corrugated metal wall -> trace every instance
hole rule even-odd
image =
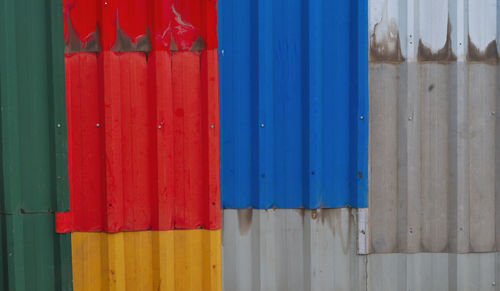
[[[100,290],[143,290],[184,291],[199,290],[216,291],[221,290],[220,230],[177,230],[173,231],[154,231],[124,232],[111,234],[101,233],[72,233],[72,239],[73,267],[75,272],[74,289],[91,291]]]
[[[57,230],[61,232],[76,231],[109,231],[160,229],[158,230],[195,228],[218,229],[220,224],[219,166],[218,81],[216,22],[216,3],[210,0],[168,1],[159,0],[147,2],[136,0],[94,1],[66,0],[64,4],[66,52],[66,79],[68,91],[70,192],[71,210],[57,216]]]
[[[222,185],[223,207],[228,208],[245,208],[250,206],[256,208],[341,207],[346,206],[363,207],[367,205],[367,101],[366,1],[287,1],[283,0],[265,1],[249,1],[219,0],[219,41],[222,141]]]
[[[381,291],[420,290],[431,291],[454,290],[468,291],[499,290],[500,266],[500,253],[464,254],[430,253],[410,254],[383,254],[357,255],[356,243],[357,233],[357,210],[341,209],[298,210],[277,209],[273,210],[223,210],[223,290],[228,291],[315,291],[332,290]]]
[[[68,189],[66,147],[66,131],[63,52],[61,3],[53,1],[0,0],[0,96],[1,160],[0,219],[0,290],[38,290],[42,291],[71,290],[71,267],[69,234],[55,234],[54,211],[64,211],[68,209]]]
[[[499,84],[498,47],[500,2],[495,0],[473,1],[442,1],[422,0],[418,1],[370,0],[369,26],[370,48],[370,201],[371,252],[485,252],[498,250],[500,239],[500,201],[498,184],[500,159],[499,122]]]

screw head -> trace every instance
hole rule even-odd
[[[265,126],[264,123],[261,123],[260,126],[262,128],[266,127]]]
[[[61,128],[62,125],[58,123],[57,126],[59,128]]]
[[[364,120],[364,116],[360,116],[360,120]]]
[[[96,127],[100,127],[100,123],[98,123],[97,122]]]
[[[209,127],[213,129],[215,126],[213,124]]]
[[[413,119],[412,116],[409,116],[408,119],[410,121]]]
[[[160,125],[158,125],[158,129],[161,129],[163,127]]]

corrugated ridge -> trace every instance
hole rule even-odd
[[[370,65],[370,201],[371,252],[456,252],[460,253],[497,251],[500,240],[499,190],[496,184],[499,173],[499,108],[499,69],[496,52],[491,52],[491,43],[496,43],[499,33],[498,4],[496,0],[483,1],[479,3],[462,1],[442,2],[437,6],[426,0],[414,7],[404,1],[388,1],[370,0],[371,36],[384,41],[371,43],[371,50],[380,51],[383,47],[401,48],[405,63],[389,54],[382,58],[372,58]],[[470,51],[471,45],[478,49],[474,52]]]
[[[95,291],[102,290],[173,290],[177,291],[200,290],[215,291],[221,289],[220,236],[220,230],[175,230],[173,231],[152,231],[124,232],[112,234],[100,233],[72,233],[74,291],[89,290]]]
[[[297,210],[291,209],[261,210],[224,210],[222,243],[223,261],[223,291],[296,291],[351,290],[360,291],[423,290],[430,291],[453,290],[473,291],[482,290],[493,290],[497,289],[500,272],[500,253],[462,254],[432,253],[408,254],[383,254],[357,255],[356,246],[357,229],[356,210],[344,209]]]
[[[56,36],[62,35],[61,26],[60,3],[40,1],[33,5],[28,1],[15,1],[5,0],[1,3],[0,52],[0,87],[2,150],[1,156],[2,170],[2,187],[0,199],[0,213],[31,213],[64,211],[68,209],[65,106],[63,68],[63,46],[62,39]],[[24,21],[27,17],[31,21]]]
[[[20,291],[27,290],[54,291],[72,290],[71,255],[70,234],[55,234],[54,214],[44,214],[14,215],[0,215],[0,289],[7,291]]]
[[[293,291],[312,290],[366,290],[366,257],[356,255],[356,225],[354,217],[356,210],[343,208],[314,210],[294,209],[256,210],[248,209],[232,210],[226,209],[223,213],[223,233],[222,237],[224,290],[231,291],[271,291],[286,290]]]
[[[152,51],[146,56],[139,52],[129,52],[118,54],[114,52],[90,53],[79,53],[66,56],[70,126],[70,163],[71,211],[57,215],[57,228],[58,232],[79,231],[106,231],[113,232],[127,230],[204,228],[215,229],[220,225],[218,114],[218,96],[217,51],[211,50],[200,52],[182,52]]]
[[[366,35],[366,3],[362,1],[246,1],[240,2],[221,0],[219,4],[219,43],[221,86],[222,152],[222,185],[223,207],[228,208],[296,208],[341,207],[345,206],[366,207],[367,161],[367,55],[365,37],[356,37]],[[335,34],[330,30],[335,26]]]

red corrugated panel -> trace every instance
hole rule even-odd
[[[100,231],[115,232],[125,230],[206,228],[215,229],[220,227],[219,136],[218,97],[218,70],[215,28],[215,2],[207,0],[171,1],[67,1],[65,5],[66,25],[66,79],[69,133],[68,137],[70,188],[70,212],[56,214],[57,232],[82,231]],[[175,45],[160,39],[153,40],[147,32],[152,31],[154,36],[164,25]],[[107,7],[113,12],[119,22],[109,21],[103,7]],[[188,31],[174,25],[183,25],[193,29]],[[145,49],[149,52],[135,51]]]

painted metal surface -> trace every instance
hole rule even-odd
[[[220,230],[173,230],[171,231],[150,231],[124,232],[111,234],[105,233],[72,233],[73,279],[75,291],[87,290],[91,291],[106,290],[173,290],[178,291],[203,290],[212,291],[221,290]]]
[[[72,290],[71,255],[70,234],[55,234],[54,214],[44,213],[37,214],[26,214],[0,215],[0,290],[9,291],[29,291],[33,290],[48,291],[59,291]]]
[[[368,133],[367,110],[368,101],[367,80],[367,1],[283,1],[249,1],[220,0],[218,4],[219,18],[219,56],[221,107],[222,188],[223,208],[245,208],[250,206],[256,208],[340,207],[344,206],[367,207],[367,138]]]
[[[196,228],[216,229],[220,227],[219,121],[218,108],[218,58],[216,48],[216,36],[215,1],[90,1],[67,1],[65,3],[66,45],[66,73],[69,125],[70,212],[57,214],[57,232],[101,231],[189,229]]]
[[[23,1],[1,0],[0,5],[0,63],[1,151],[1,168],[0,213],[12,214],[63,211],[68,209],[68,194],[66,133],[63,52],[61,4],[53,1]]]
[[[369,208],[370,244],[371,252],[486,252],[499,250],[500,237],[500,214],[498,201],[499,157],[499,95],[498,37],[500,33],[499,11],[500,2],[495,0],[477,1],[422,1],[370,0],[369,26],[370,48],[370,204]]]
[[[222,253],[223,259],[223,291],[282,291],[318,291],[329,290],[378,291],[423,290],[430,291],[453,290],[469,291],[486,290],[498,290],[500,274],[500,253],[462,254],[432,253],[406,254],[374,254],[359,256],[356,252],[357,210],[339,209],[299,210],[287,209],[265,210],[223,210],[223,219]]]

